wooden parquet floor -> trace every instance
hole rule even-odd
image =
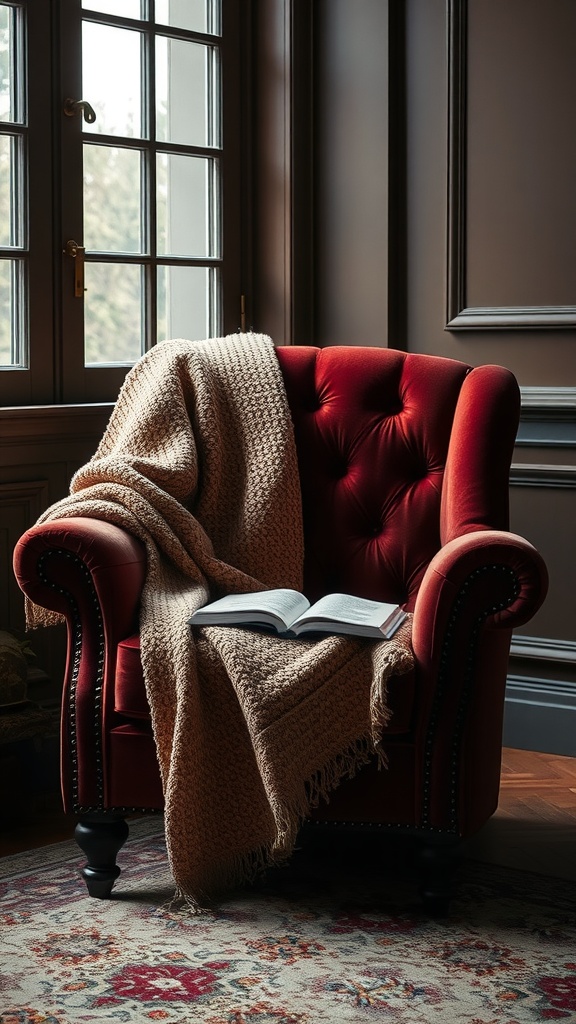
[[[468,843],[466,854],[470,858],[555,876],[576,883],[576,758],[505,748],[503,752],[500,799],[498,811],[479,833]],[[74,824],[60,812],[58,799],[53,804],[32,819],[23,818],[19,821],[1,822],[0,835],[0,857],[71,838]]]
[[[468,855],[478,859],[563,878],[576,882],[576,759],[558,755],[504,748],[503,752],[500,797],[498,810],[477,836],[469,842]]]

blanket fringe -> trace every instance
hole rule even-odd
[[[210,879],[210,895],[205,892],[192,893],[178,886],[173,895],[164,906],[167,911],[185,913],[195,916],[213,914],[220,895],[229,897],[231,890],[255,884],[268,869],[284,866],[288,858],[287,854],[281,855],[275,851],[275,842],[258,849],[235,855],[231,861],[219,866]]]
[[[179,887],[164,908],[174,913],[187,913],[195,916],[213,913],[215,904],[221,894],[229,895],[231,889],[253,885],[268,869],[280,868],[286,865],[295,848],[298,832],[309,816],[310,811],[323,800],[328,801],[330,795],[343,779],[352,778],[361,767],[369,762],[376,752],[370,735],[365,736],[315,772],[305,784],[300,798],[295,798],[288,804],[273,806],[277,834],[274,841],[258,849],[235,855],[233,859],[211,871],[208,895],[205,891],[192,893]]]
[[[317,807],[322,800],[328,801],[331,793],[343,779],[352,778],[362,766],[368,763],[375,752],[375,749],[372,738],[367,736],[355,742],[348,749],[331,760],[327,765],[315,772],[306,784],[307,800],[307,810]]]

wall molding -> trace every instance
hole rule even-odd
[[[576,756],[576,685],[566,681],[527,677],[519,675],[508,675],[506,690],[503,739],[504,746],[555,753],[565,756]]]
[[[468,52],[467,38],[468,0],[448,0],[447,22],[448,26],[448,127],[447,270],[446,323],[444,329],[448,331],[475,330],[555,329],[576,327],[576,306],[548,306],[468,307],[466,303],[466,260],[467,96]]]
[[[510,657],[527,658],[531,660],[551,662],[576,666],[576,641],[537,637],[533,636],[526,636],[515,634],[512,638]],[[550,685],[556,685],[554,681]]]
[[[516,442],[517,446],[529,446],[536,447],[547,446],[576,448],[576,387],[560,387],[522,386],[521,390],[521,417]]]
[[[39,516],[48,503],[49,493],[49,482],[45,479],[0,483],[0,563],[3,567],[0,594],[0,628],[19,626],[22,615],[22,595],[18,588],[11,569],[14,546],[23,533]]]
[[[44,509],[47,501],[49,490],[49,485],[46,479],[29,481],[0,483],[0,509],[5,510],[8,506],[15,507],[21,511],[23,520],[35,521]]]
[[[576,307],[568,306],[546,307],[542,306],[526,307],[464,307],[464,287],[461,292],[452,296],[452,303],[449,299],[446,330],[505,330],[536,328],[540,329],[559,328],[573,328],[576,324]],[[449,276],[451,274],[449,254]],[[458,274],[458,280],[465,275]]]
[[[553,706],[576,711],[576,684],[560,680],[552,680],[541,678],[528,677],[520,675],[509,675],[507,678],[506,699],[513,702],[532,703],[548,706]]]
[[[568,465],[536,464],[513,463],[510,470],[510,486],[571,489],[576,488],[576,466]]]
[[[553,387],[531,386],[520,386],[523,416],[531,410],[543,410],[548,415],[569,412],[576,415],[576,387]]]
[[[0,448],[31,444],[35,446],[45,443],[91,440],[95,436],[101,436],[115,403],[88,403],[84,404],[29,406],[25,407],[0,407]]]

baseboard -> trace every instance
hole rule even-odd
[[[576,756],[576,687],[572,682],[514,675],[509,675],[507,680],[503,740],[504,746],[559,754],[569,756]]]

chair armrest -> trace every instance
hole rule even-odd
[[[506,531],[482,530],[465,534],[450,541],[431,559],[418,594],[414,611],[413,640],[416,657],[421,664],[429,666],[437,661],[446,633],[458,615],[487,629],[501,629],[510,631],[529,621],[543,603],[548,589],[548,575],[545,563],[538,551],[524,538]]]
[[[415,735],[423,786],[422,823],[428,827],[441,828],[464,836],[473,833],[496,809],[499,789],[503,715],[511,632],[534,616],[547,594],[548,576],[544,561],[534,547],[521,537],[504,531],[487,530],[470,532],[447,543],[430,562],[418,594],[414,611],[413,637],[418,693]]]
[[[17,543],[14,553],[14,570],[19,586],[33,603],[65,617],[67,626],[67,658],[63,690],[62,743],[62,779],[66,810],[77,813],[103,808],[105,801],[102,748],[105,725],[114,715],[114,683],[118,642],[137,631],[140,600],[146,569],[146,551],[141,541],[112,523],[82,517],[70,517],[41,523],[27,531]],[[82,749],[82,773],[75,770],[75,752]]]
[[[32,602],[70,619],[74,614],[74,603],[90,617],[91,611],[86,605],[86,584],[89,579],[97,599],[107,637],[120,639],[137,629],[139,601],[145,576],[146,556],[144,545],[136,538],[116,525],[104,521],[82,517],[69,517],[45,522],[31,528],[19,539],[14,551],[14,570],[19,586]]]

